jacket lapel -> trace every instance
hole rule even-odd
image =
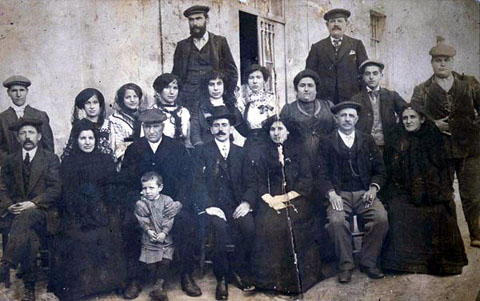
[[[339,49],[338,56],[338,61],[342,61],[341,60],[346,53],[351,49],[351,43],[350,38],[344,35],[343,38],[342,42]]]
[[[13,187],[13,189],[18,189],[20,190],[22,195],[25,197],[26,193],[24,189],[23,170],[23,162],[22,151],[18,151],[14,158],[15,165],[13,167],[14,176],[15,180],[15,183],[17,183],[18,187]]]
[[[37,148],[37,151],[32,161],[31,166],[31,171],[28,186],[28,191],[26,192],[27,196],[33,189],[37,183],[45,168],[46,167],[45,160],[44,152],[39,148]]]
[[[335,54],[333,45],[331,43],[330,37],[328,37],[322,41],[320,45],[323,50],[324,54],[325,53],[332,63],[335,63]]]

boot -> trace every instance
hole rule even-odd
[[[24,301],[35,301],[35,283],[24,283],[24,294],[21,300]]]
[[[136,299],[139,295],[142,289],[141,288],[137,281],[133,280],[135,281],[133,281],[129,283],[124,291],[124,299]]]
[[[216,300],[228,300],[228,285],[225,276],[218,278],[217,281],[216,293],[215,294]]]
[[[187,273],[186,273],[181,276],[181,285],[182,289],[188,296],[195,297],[203,295],[201,290],[196,284],[193,279],[191,275]]]
[[[10,278],[10,264],[4,261],[1,261],[0,264],[0,283],[4,282],[6,287],[8,284],[9,286]]]
[[[168,301],[168,297],[164,287],[165,283],[164,279],[158,279],[155,283],[153,289],[149,294],[150,297],[152,301]]]

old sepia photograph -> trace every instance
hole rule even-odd
[[[117,301],[121,300],[184,301],[230,300],[261,301],[300,300],[311,301],[480,301],[480,48],[480,0],[0,0],[0,10],[0,182],[0,301]]]

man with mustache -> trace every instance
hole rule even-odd
[[[238,78],[237,68],[231,53],[226,38],[207,31],[209,6],[195,5],[185,10],[183,15],[188,18],[191,36],[179,42],[176,47],[174,54],[174,65],[171,73],[175,74],[181,79],[182,87],[180,91],[179,100],[183,106],[187,107],[191,111],[200,99],[208,97],[208,95],[202,95],[202,89],[201,84],[206,74],[213,70],[218,70],[227,76],[224,80],[226,93],[226,97],[234,97],[234,91],[236,87]]]
[[[350,283],[352,271],[355,267],[352,252],[352,242],[350,221],[353,214],[358,215],[365,223],[365,233],[362,243],[362,249],[359,255],[359,263],[360,271],[367,274],[369,278],[376,279],[383,278],[384,274],[377,266],[377,262],[388,228],[388,218],[385,210],[377,195],[385,180],[385,169],[381,154],[372,136],[355,129],[362,106],[356,102],[346,101],[332,107],[332,113],[336,115],[338,129],[321,141],[317,156],[317,164],[313,169],[316,187],[328,200],[327,213],[328,223],[326,228],[335,246],[335,250],[339,263],[338,282],[343,283]]]
[[[179,260],[182,290],[189,296],[199,296],[203,293],[193,280],[194,251],[196,244],[196,221],[193,207],[190,203],[191,196],[190,191],[192,179],[191,161],[184,145],[163,134],[164,122],[168,117],[158,107],[142,111],[138,117],[145,135],[130,145],[125,152],[120,173],[120,181],[125,191],[119,192],[124,201],[123,210],[125,217],[122,233],[125,243],[124,249],[127,257],[127,286],[124,292],[124,299],[136,299],[141,291],[140,282],[142,271],[139,261],[141,246],[140,238],[142,231],[134,214],[135,204],[142,188],[140,179],[145,172],[154,171],[163,177],[163,188],[162,193],[174,199],[173,205],[166,208],[163,215],[167,218],[175,217],[175,222],[171,232]]]
[[[333,9],[325,13],[324,17],[330,36],[312,45],[306,61],[306,68],[315,71],[320,77],[320,84],[317,88],[318,94],[321,98],[325,98],[336,104],[343,101],[347,101],[361,90],[357,71],[361,63],[368,59],[365,48],[361,40],[358,40],[345,35],[348,23],[349,11],[344,9]]]
[[[463,209],[470,233],[471,246],[480,248],[480,112],[480,84],[475,77],[457,73],[453,71],[454,58],[457,51],[451,46],[446,44],[443,37],[437,37],[437,45],[430,49],[431,63],[434,74],[426,81],[415,87],[411,102],[420,106],[424,111],[427,117],[434,122],[443,135],[449,161],[451,165],[451,179],[456,171],[459,184],[459,191]]]
[[[7,89],[7,93],[12,102],[9,108],[1,113],[0,114],[0,164],[4,161],[5,157],[9,154],[19,151],[22,147],[17,140],[13,132],[9,131],[9,127],[18,120],[23,117],[29,119],[37,119],[42,121],[42,138],[39,145],[44,149],[53,153],[54,151],[54,143],[53,134],[49,124],[49,116],[44,112],[31,107],[27,102],[28,88],[31,84],[31,81],[25,77],[20,75],[15,75],[10,77],[3,82],[3,86]]]
[[[61,185],[59,172],[60,166],[58,156],[37,146],[43,138],[42,131],[42,120],[21,118],[9,127],[16,137],[22,149],[5,157],[1,171],[0,196],[0,228],[10,227],[8,242],[0,263],[0,282],[6,282],[9,278],[10,269],[21,265],[25,289],[22,301],[35,301],[36,263],[36,257],[41,241],[46,239],[46,235],[52,235],[56,233],[58,222],[57,202],[61,192]]]
[[[356,129],[372,135],[377,145],[383,153],[385,146],[391,144],[393,139],[392,135],[397,125],[402,112],[404,108],[407,104],[397,92],[386,89],[380,86],[380,82],[383,76],[384,64],[380,62],[371,60],[367,60],[360,65],[359,69],[359,73],[362,77],[365,87],[357,94],[353,96],[351,100],[361,104],[363,109],[359,114],[359,120],[356,126]]]
[[[250,282],[250,257],[254,235],[254,226],[250,203],[243,198],[243,192],[245,188],[242,178],[244,155],[242,148],[233,144],[230,139],[236,119],[224,105],[213,108],[212,116],[207,117],[211,132],[215,137],[214,141],[202,145],[199,149],[197,158],[196,177],[194,184],[196,198],[199,210],[199,214],[205,221],[208,229],[214,234],[213,269],[217,279],[216,300],[228,300],[228,277],[243,291],[251,291],[255,288]],[[236,247],[235,248],[231,264],[233,270],[229,270],[226,245],[230,235]]]

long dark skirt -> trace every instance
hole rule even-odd
[[[464,265],[468,264],[463,242],[456,220],[455,204],[451,200],[450,204],[440,204],[418,207],[410,203],[404,195],[389,201],[388,213],[390,226],[382,257],[383,268],[396,271],[442,275],[455,274],[460,274]]]
[[[113,290],[122,288],[125,280],[125,259],[123,255],[122,242],[118,222],[112,219],[109,225],[85,229],[78,227],[78,225],[71,225],[56,237],[54,244],[55,249],[53,262],[54,268],[51,279],[50,288],[61,300],[77,300],[87,296],[109,292]]]
[[[305,291],[324,278],[320,271],[322,263],[318,246],[315,241],[315,224],[305,198],[300,197],[292,202],[297,209],[298,213],[290,207],[282,210],[278,213],[260,200],[259,209],[255,219],[256,237],[253,252],[252,266],[255,277],[255,285],[259,288],[273,290],[287,294],[297,294]],[[291,217],[294,240],[295,250],[293,248],[286,209]],[[297,255],[297,264],[295,264],[295,252]]]

